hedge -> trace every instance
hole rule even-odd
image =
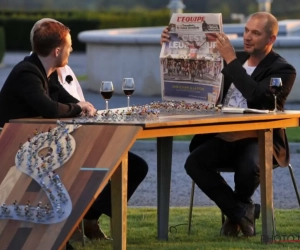
[[[0,27],[0,65],[2,61],[4,56],[5,50],[5,35],[4,28],[2,27]]]
[[[6,51],[31,51],[30,38],[30,32],[36,20],[18,19],[4,19],[4,20],[0,18],[0,26],[4,26],[6,37]],[[85,44],[79,42],[77,38],[78,33],[84,30],[93,29],[97,29],[101,26],[99,20],[92,20],[76,19],[70,20],[66,19],[66,20],[61,19],[59,20],[71,29],[71,31],[73,48],[76,52],[76,50],[84,50]]]
[[[6,12],[0,11],[0,26],[4,26],[5,34],[6,50],[11,51],[30,51],[31,49],[29,38],[30,31],[35,22],[40,19],[46,17],[54,18],[67,26],[71,29],[72,41],[74,51],[81,51],[85,50],[85,44],[78,41],[77,36],[81,31],[99,29],[134,27],[141,27],[160,26],[167,25],[170,19],[169,10],[161,10],[159,11],[150,11],[128,12],[75,12],[50,12]]]

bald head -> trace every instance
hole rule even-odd
[[[61,24],[63,24],[58,21],[54,19],[50,18],[43,18],[39,20],[34,24],[34,25],[31,30],[30,35],[30,41],[32,49],[33,51],[34,49],[34,45],[33,40],[34,32],[45,22],[56,22]]]
[[[267,12],[257,12],[253,14],[251,14],[249,19],[254,18],[260,19],[261,21],[265,23],[265,30],[269,36],[274,36],[272,35],[277,36],[279,28],[278,26],[278,22],[276,18],[276,17],[271,14]]]

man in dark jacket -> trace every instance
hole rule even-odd
[[[34,49],[33,53],[15,66],[9,75],[1,90],[0,97],[0,128],[11,119],[41,116],[45,118],[50,118],[73,117],[77,116],[83,112],[94,115],[96,111],[92,104],[85,102],[80,102],[69,94],[64,88],[60,86],[55,78],[55,72],[58,67],[62,67],[68,63],[68,58],[72,49],[70,30],[65,26],[56,22],[45,22],[40,28],[35,31],[34,40]]]
[[[204,193],[215,202],[227,217],[221,231],[224,236],[237,236],[240,230],[246,236],[255,236],[255,219],[259,217],[260,206],[252,203],[251,197],[259,184],[258,136],[256,131],[241,131],[228,133],[201,135],[195,135],[190,145],[190,154],[186,161],[185,166],[186,171]],[[292,88],[296,75],[294,67],[289,64],[279,55],[272,50],[278,31],[278,23],[275,17],[269,13],[259,12],[250,16],[244,30],[244,52],[235,52],[227,36],[223,33],[218,34],[216,41],[216,48],[225,61],[225,65],[222,71],[224,78],[224,88],[222,104],[226,106],[234,102],[243,108],[267,109],[274,110],[274,97],[269,87],[271,77],[277,77],[282,79],[282,90],[277,99],[277,110],[283,110],[285,101]],[[273,134],[274,161],[284,167],[289,164],[289,150],[286,135],[284,129],[274,129]],[[230,187],[215,169],[230,167],[235,170],[235,191]],[[164,29],[161,42],[168,42],[168,32]]]

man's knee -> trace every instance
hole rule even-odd
[[[191,154],[187,157],[184,167],[185,169],[187,174],[191,176],[192,176],[194,172],[197,167],[198,164],[195,158],[195,155]]]
[[[128,158],[128,175],[132,176],[131,177],[131,178],[144,179],[146,176],[148,172],[148,165],[146,161],[144,159],[137,155],[130,152],[129,151]]]

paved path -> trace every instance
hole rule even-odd
[[[140,186],[130,200],[129,205],[136,206],[156,206],[156,156],[155,141],[139,141],[133,146],[132,151],[143,157],[149,163],[149,172],[145,180]],[[171,206],[188,206],[190,197],[191,179],[187,176],[183,167],[186,158],[188,154],[188,142],[175,142],[174,149],[172,169],[171,198]],[[276,208],[299,208],[292,185],[288,169],[286,168],[279,168],[274,171],[274,203]],[[6,53],[4,61],[0,67],[0,86],[1,88],[7,76],[14,65],[24,58],[28,53]],[[85,54],[79,53],[72,53],[70,57],[69,64],[77,76],[81,76],[86,75],[86,58]],[[298,183],[298,187],[300,190],[300,156],[299,158],[300,146],[297,144],[291,144],[291,163],[294,169],[295,176]],[[104,109],[104,102],[99,93],[89,92],[84,82],[81,82],[86,99],[95,105],[99,109]],[[196,187],[195,200],[195,205],[202,206],[215,205]],[[145,104],[157,100],[161,100],[160,96],[150,97],[137,96],[133,95],[131,100],[132,104]],[[126,105],[126,96],[113,96],[109,104],[111,108],[121,107]],[[300,104],[292,104],[290,103],[286,105],[286,109],[295,109],[300,110]],[[224,174],[226,180],[233,186],[233,175],[229,173]],[[254,201],[260,203],[259,188],[254,195]],[[121,78],[119,83],[113,84],[121,84]],[[101,79],[98,80],[100,85]]]
[[[156,206],[156,184],[157,186],[156,177],[156,141],[148,142],[139,141],[133,146],[132,151],[138,154],[146,160],[149,164],[149,172],[144,181],[139,187],[130,200],[129,205],[150,206]],[[174,152],[172,160],[171,194],[171,206],[188,206],[189,204],[191,185],[191,180],[186,174],[183,166],[188,155],[188,142],[175,141],[173,146]],[[277,208],[299,208],[291,180],[288,168],[278,168],[273,172],[274,196],[274,206]],[[300,154],[295,152],[299,150],[299,144],[291,144],[291,163],[293,167],[296,180],[298,181],[298,189],[300,190]],[[215,205],[212,201],[197,188],[196,187],[194,204],[198,206],[202,206]],[[223,175],[228,183],[233,187],[233,173],[224,173]],[[260,191],[259,187],[252,198],[255,202],[260,203]],[[150,193],[149,190],[153,190]]]

